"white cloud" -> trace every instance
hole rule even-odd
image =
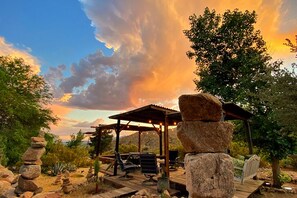
[[[12,57],[23,58],[26,64],[30,65],[34,73],[39,73],[40,71],[40,64],[37,58],[31,55],[30,52],[33,51],[29,48],[26,48],[26,50],[22,50],[17,48],[12,44],[11,44],[6,41],[5,42],[5,38],[0,36],[0,56],[6,56],[8,55]]]

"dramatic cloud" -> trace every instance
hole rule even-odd
[[[89,128],[91,127],[89,126],[98,126],[99,124],[103,124],[104,122],[104,120],[102,119],[96,119],[96,120],[92,122],[88,122],[86,121],[78,123],[72,126],[76,127]]]
[[[8,56],[14,57],[23,58],[26,64],[30,65],[34,73],[39,73],[40,71],[40,66],[39,62],[36,57],[35,57],[30,54],[30,50],[28,47],[26,50],[22,50],[17,48],[12,44],[6,42],[4,38],[0,36],[0,56],[5,56],[10,55]]]
[[[223,13],[226,9],[255,10],[258,15],[257,29],[261,30],[268,45],[269,51],[274,58],[283,58],[288,56],[288,49],[282,44],[287,37],[294,35],[296,28],[296,20],[293,2],[288,0],[257,1],[233,0],[220,1],[212,0],[206,1],[190,0],[186,1],[180,0],[145,0],[139,1],[129,0],[123,1],[81,0],[85,12],[96,29],[96,38],[100,41],[106,43],[106,46],[115,50],[111,57],[106,57],[99,51],[83,59],[77,64],[71,66],[72,75],[62,80],[60,86],[56,89],[62,102],[70,106],[83,109],[118,110],[154,103],[170,107],[176,104],[177,97],[184,93],[194,93],[195,87],[193,82],[195,66],[194,60],[189,60],[185,54],[190,48],[190,44],[183,34],[183,30],[189,27],[188,17],[194,13],[202,14],[205,8],[215,9],[219,13]],[[283,21],[288,21],[284,25]]]

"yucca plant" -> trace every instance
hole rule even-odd
[[[63,172],[64,171],[66,166],[61,162],[58,162],[53,165],[55,166],[53,166],[51,171],[53,176],[59,175],[58,174]]]

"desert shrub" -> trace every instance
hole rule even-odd
[[[119,152],[122,153],[137,152],[138,150],[138,146],[137,146],[134,144],[128,144],[130,145],[126,144],[123,144],[119,145]]]
[[[289,156],[291,163],[290,165],[295,169],[297,169],[297,155],[292,155],[290,156]]]
[[[287,157],[287,158],[280,160],[280,167],[283,168],[291,168],[293,163],[293,161],[291,157]]]
[[[231,141],[230,150],[230,155],[235,158],[238,158],[238,156],[244,156],[249,154],[249,152],[248,147],[246,143],[241,141],[233,141],[232,143]]]
[[[76,167],[87,167],[91,164],[91,160],[89,157],[88,148],[84,146],[80,146],[74,147],[71,148],[66,146],[60,141],[56,141],[46,153],[46,154],[42,156],[42,160],[43,164],[42,169],[43,167],[43,172],[45,172],[51,169],[57,163],[63,163],[67,168],[67,163],[70,171]]]

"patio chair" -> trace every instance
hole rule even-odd
[[[156,156],[155,154],[151,154],[148,153],[144,154],[140,154],[140,159],[141,171],[144,175],[146,177],[150,179],[143,181],[143,184],[146,185],[156,185],[157,183],[157,181],[152,179],[154,178],[153,177],[157,175],[159,173],[159,169],[157,163]]]
[[[173,170],[177,170],[175,169],[179,166],[178,159],[179,159],[178,154],[178,150],[169,150],[169,169]]]
[[[120,176],[120,178],[124,178],[126,179],[133,178],[133,176],[129,175],[128,174],[137,170],[138,168],[139,170],[139,166],[131,163],[124,163],[119,153],[115,151],[115,156],[117,163],[120,167],[121,171],[125,172],[126,173],[122,176]]]

